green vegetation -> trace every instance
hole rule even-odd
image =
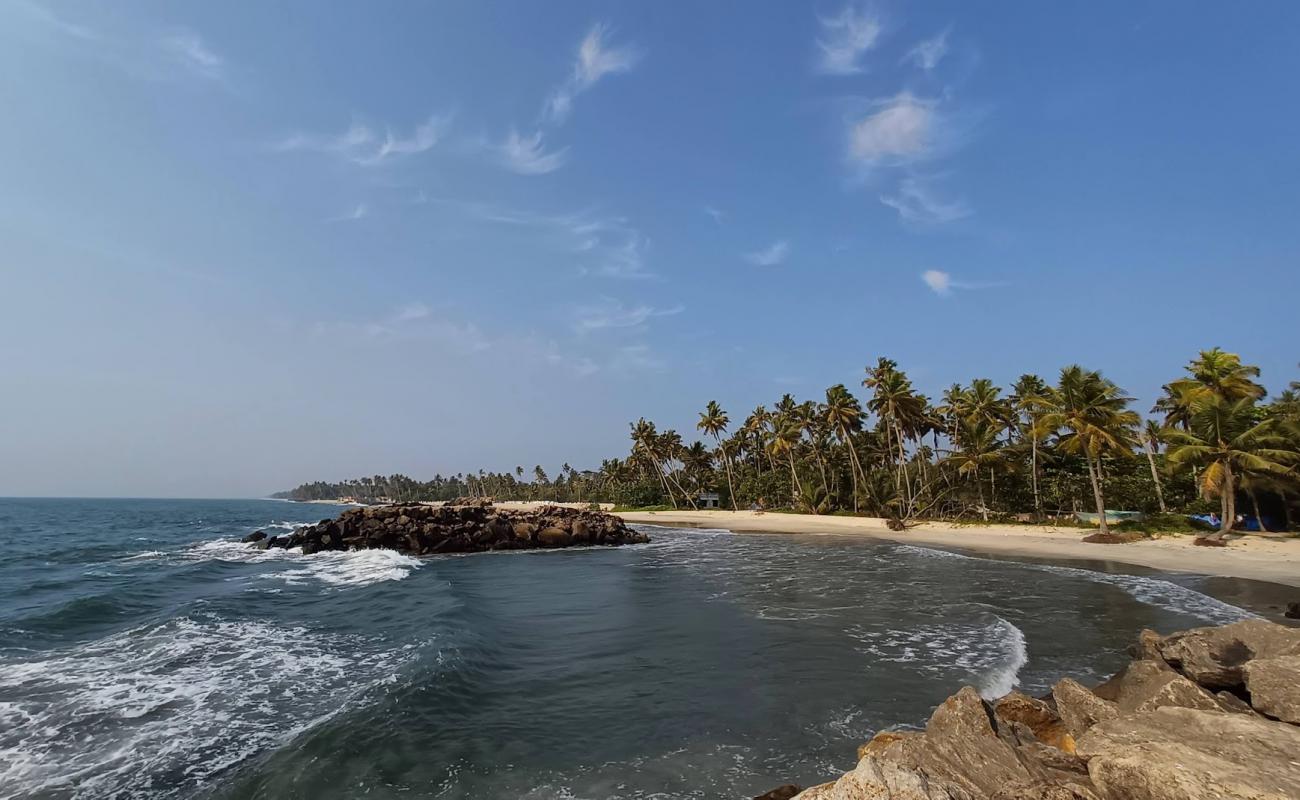
[[[1186,366],[1185,375],[1167,384],[1149,419],[1140,417],[1125,392],[1097,371],[1067,365],[1051,384],[1036,375],[1022,375],[1007,394],[987,378],[950,386],[936,404],[916,390],[898,363],[882,357],[866,369],[861,400],[841,384],[826,389],[824,402],[784,396],[771,407],[760,406],[736,424],[716,401],[708,401],[695,426],[704,439],[687,444],[679,433],[642,418],[631,424],[629,455],[604,461],[598,470],[578,471],[565,464],[553,480],[537,465],[526,482],[524,467],[500,473],[480,472],[421,482],[400,475],[305,485],[280,495],[294,499],[443,500],[464,495],[493,496],[501,499],[612,502],[620,509],[698,508],[701,492],[718,492],[722,507],[883,516],[899,524],[919,518],[1021,522],[1069,519],[1074,512],[1121,509],[1146,512],[1146,519],[1109,527],[1160,532],[1198,531],[1188,514],[1217,513],[1221,532],[1232,531],[1240,507],[1278,528],[1290,528],[1300,491],[1300,383],[1294,382],[1269,403],[1257,368],[1243,363],[1238,355],[1215,349],[1204,351]]]

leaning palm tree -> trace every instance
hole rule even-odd
[[[723,444],[721,435],[726,432],[729,422],[729,417],[716,401],[709,401],[705,411],[701,413],[696,428],[713,437],[720,453],[725,469],[729,494],[734,510],[738,510],[737,501],[735,494],[731,462],[729,454]]]
[[[641,418],[635,423],[631,424],[631,438],[633,442],[633,453],[653,468],[665,493],[668,497],[674,509],[678,508],[676,497],[669,485],[658,451],[659,442],[660,438],[654,423]]]
[[[1102,485],[1101,460],[1107,456],[1128,457],[1132,455],[1134,431],[1140,421],[1139,415],[1127,408],[1132,399],[1124,395],[1119,388],[1096,371],[1085,370],[1076,364],[1062,370],[1057,386],[1050,388],[1042,404],[1046,412],[1039,419],[1037,432],[1041,434],[1057,433],[1059,448],[1066,453],[1082,455],[1086,462],[1099,518],[1100,533],[1109,533]]]
[[[1003,465],[1006,454],[998,437],[1001,429],[998,424],[979,417],[967,417],[960,422],[962,432],[960,449],[944,461],[956,466],[959,475],[972,477],[976,484],[981,516],[984,521],[988,520],[988,507],[985,501],[981,471],[987,472],[992,480],[996,470]]]
[[[1034,504],[1035,517],[1041,519],[1042,512],[1039,485],[1039,437],[1036,432],[1036,425],[1042,402],[1047,395],[1047,387],[1043,379],[1034,374],[1023,374],[1014,384],[1010,403],[1018,417],[1022,415],[1028,421],[1021,434],[1031,441],[1031,481]]]
[[[859,511],[859,480],[865,480],[852,435],[861,429],[863,414],[859,401],[849,392],[843,384],[838,384],[827,389],[824,412],[827,424],[832,428],[842,445],[848,451],[852,484],[854,513]]]
[[[1163,489],[1155,459],[1155,455],[1161,445],[1162,429],[1154,420],[1147,420],[1143,427],[1141,440],[1148,462],[1158,502],[1159,509],[1162,514],[1167,513],[1167,509],[1163,493]]]
[[[1287,448],[1287,441],[1274,417],[1259,421],[1253,398],[1244,397],[1231,402],[1215,394],[1205,394],[1192,401],[1188,430],[1166,428],[1162,435],[1168,446],[1167,459],[1174,469],[1200,468],[1199,483],[1204,497],[1219,497],[1221,506],[1220,536],[1231,531],[1235,521],[1235,493],[1241,479],[1247,476],[1295,476],[1294,466],[1300,459],[1300,454]]]
[[[910,379],[897,368],[897,362],[883,357],[878,359],[877,366],[866,368],[867,376],[862,382],[863,386],[872,390],[872,396],[866,406],[876,414],[885,433],[887,443],[893,445],[897,460],[897,483],[904,497],[910,504],[911,498],[910,477],[907,470],[907,456],[905,442],[905,431],[918,431],[925,414],[926,400],[914,392]]]
[[[792,505],[797,505],[800,497],[804,494],[803,488],[798,476],[795,463],[794,452],[802,437],[802,428],[794,420],[785,423],[775,431],[768,446],[769,453],[775,458],[784,456],[787,460],[791,475],[792,483]]]

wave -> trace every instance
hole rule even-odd
[[[963,681],[973,683],[985,699],[1001,697],[1017,686],[1020,672],[1029,661],[1024,632],[1000,615],[987,614],[984,622],[941,624],[902,629],[894,628],[876,629],[860,626],[849,629],[848,634],[859,642],[859,651],[878,662],[905,664],[912,669],[943,679],[958,677]]]
[[[161,624],[139,627],[68,649],[0,662],[0,787],[0,797],[57,796],[135,797],[190,796],[212,776],[260,752],[276,746],[349,707],[366,690],[379,683],[414,653],[408,649],[384,651],[362,637],[334,635],[252,621],[234,622],[184,616]]]
[[[326,551],[304,556],[300,548],[284,549],[276,548],[258,549],[235,540],[220,539],[194,544],[182,550],[169,553],[146,551],[121,560],[125,561],[170,558],[182,563],[210,561],[255,564],[278,564],[285,568],[258,576],[259,578],[278,579],[292,585],[300,585],[313,580],[335,587],[360,587],[386,581],[402,580],[423,563],[417,558],[394,551],[378,549],[346,551]]]
[[[1224,624],[1256,617],[1256,614],[1169,580],[1148,576],[1119,573],[1107,573],[1088,569],[1056,565],[974,557],[945,550],[904,544],[896,546],[899,551],[927,558],[962,559],[978,561],[994,560],[1002,564],[1015,564],[1029,569],[1085,579],[1097,583],[1109,584],[1124,591],[1137,601],[1171,611],[1193,615],[1213,624]]]

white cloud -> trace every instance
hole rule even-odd
[[[539,131],[530,137],[521,136],[517,131],[512,130],[507,138],[498,148],[501,162],[507,168],[522,175],[538,175],[550,173],[562,167],[566,159],[567,148],[547,152],[543,145],[543,134]]]
[[[945,29],[935,36],[929,39],[920,42],[907,52],[903,60],[913,62],[923,70],[929,71],[934,69],[947,53],[948,49],[947,39],[951,30]]]
[[[162,47],[170,56],[192,72],[203,77],[215,80],[222,80],[225,60],[212,51],[197,34],[190,31],[179,31],[160,40]]]
[[[969,216],[973,211],[961,200],[944,200],[935,193],[929,181],[910,175],[902,180],[896,193],[892,195],[881,195],[880,200],[883,204],[896,210],[903,221],[911,224],[924,225],[941,224],[954,221]]]
[[[652,351],[647,344],[633,344],[621,347],[614,354],[610,362],[611,371],[621,373],[661,372],[667,369],[667,362]]]
[[[431,115],[425,122],[415,128],[409,136],[397,135],[388,127],[382,137],[369,125],[355,118],[345,131],[336,135],[295,134],[274,146],[277,151],[309,151],[333,155],[362,166],[373,166],[385,163],[396,157],[418,154],[431,149],[440,141],[450,124],[450,115]]]
[[[571,75],[565,82],[554,90],[547,100],[543,112],[543,117],[552,124],[562,124],[571,112],[574,99],[597,83],[602,77],[631,70],[641,58],[642,52],[634,46],[618,47],[607,45],[605,40],[608,30],[603,24],[595,24],[580,43]]]
[[[424,303],[414,303],[401,307],[394,315],[394,322],[399,323],[409,322],[428,318],[432,312]]]
[[[758,251],[746,254],[745,259],[758,266],[774,266],[783,263],[787,258],[791,249],[789,242],[785,240],[778,240],[768,247]]]
[[[878,104],[878,109],[851,127],[849,138],[849,153],[851,158],[867,166],[904,164],[924,158],[935,145],[936,111],[933,102],[920,99],[906,91]]]
[[[831,75],[850,75],[864,71],[859,63],[862,55],[872,48],[878,40],[882,27],[879,18],[863,9],[848,4],[836,17],[819,19],[823,34],[817,41],[819,56],[816,67],[819,72]]]
[[[953,285],[950,274],[946,272],[938,270],[927,270],[922,273],[921,278],[931,290],[940,295],[948,295]]]
[[[721,224],[724,222],[726,215],[720,210],[710,205],[706,205],[702,209],[704,213],[711,217],[715,223]]]
[[[678,305],[664,309],[659,309],[646,305],[628,306],[613,298],[603,297],[598,302],[575,309],[574,330],[581,335],[594,331],[613,329],[638,328],[655,318],[680,314],[685,310],[684,306]]]

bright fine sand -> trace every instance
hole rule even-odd
[[[904,532],[889,531],[880,518],[822,516],[723,510],[685,511],[619,512],[619,516],[632,523],[728,529],[735,532],[863,535],[907,543],[969,549],[990,553],[1054,559],[1078,559],[1119,562],[1161,570],[1257,580],[1300,587],[1300,538],[1280,539],[1247,535],[1233,540],[1227,548],[1194,547],[1191,535],[1168,535],[1156,539],[1116,545],[1101,545],[1081,542],[1085,529],[1038,526],[963,525],[939,522],[922,522]]]

